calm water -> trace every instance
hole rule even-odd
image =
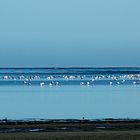
[[[82,119],[83,116],[87,119],[117,118],[140,118],[140,109],[139,111],[140,103],[140,68],[101,68],[103,69],[95,68],[77,69],[73,68],[69,69],[58,68],[60,69],[54,68],[56,69],[0,69],[0,119],[6,118],[11,119],[43,118],[46,119]]]

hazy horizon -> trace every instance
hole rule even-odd
[[[117,0],[119,1],[103,0],[98,1],[96,0],[79,0],[75,1],[73,0],[69,1],[61,0],[60,1],[54,0],[50,1],[42,0],[26,0],[22,1],[14,0],[6,0],[4,1],[0,1],[0,16],[1,20],[0,25],[0,68],[9,67],[140,67],[139,59],[140,45],[140,8],[139,9],[140,1],[136,0]]]

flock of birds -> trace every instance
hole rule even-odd
[[[134,85],[139,84],[140,84],[140,74],[125,74],[123,75],[49,75],[15,75],[17,76],[13,75],[14,76],[10,75],[0,76],[0,80],[3,81],[18,81],[16,82],[20,81],[20,82],[22,81],[24,85],[32,85],[33,80],[34,81],[37,81],[39,86],[46,86],[46,85],[50,86],[54,86],[61,85],[62,80],[67,86],[67,84],[70,80],[71,83],[77,81],[78,81],[79,85],[82,86],[86,85],[88,86],[92,85],[96,85],[96,82],[105,81],[109,85],[118,85],[125,84],[128,80],[129,82],[130,83]]]

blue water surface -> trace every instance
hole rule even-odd
[[[135,75],[134,71],[129,71],[126,75],[126,73],[117,74],[113,73],[113,77],[118,78],[113,80],[110,76],[104,77],[111,74],[108,73],[104,74],[98,72],[98,74],[93,73],[87,74],[84,72],[83,74],[79,73],[75,76],[83,76],[82,78],[78,77],[66,77],[69,76],[73,76],[73,73],[57,73],[57,77],[54,76],[53,79],[49,78],[52,73],[38,75],[36,71],[33,76],[37,75],[42,78],[35,78],[34,80],[32,73],[25,72],[25,71],[21,69],[19,73],[14,71],[12,75],[9,71],[7,73],[1,72],[0,97],[0,119],[6,118],[11,119],[27,119],[31,118],[40,119],[82,119],[83,117],[87,119],[95,119],[112,118],[116,119],[123,118],[132,118],[130,119],[140,118],[140,109],[139,111],[140,103],[140,93],[139,74],[138,70]],[[62,81],[65,83],[57,85],[53,83],[50,85],[47,83],[54,81],[56,80],[60,82]],[[98,84],[91,83],[90,85],[86,83],[92,79],[94,79]],[[42,82],[47,82],[41,86],[39,83]],[[74,81],[78,79],[77,85]],[[24,81],[31,83],[31,84],[24,83]],[[72,81],[71,84],[66,84],[70,81]],[[104,79],[106,81],[104,85],[103,83]],[[38,81],[38,83],[34,84],[35,81]],[[84,81],[82,85],[81,86],[81,81]],[[23,84],[17,84],[21,82]],[[125,81],[129,80],[128,83]],[[116,84],[111,84],[114,82]],[[111,79],[112,83],[110,84]],[[7,81],[7,83],[4,82]]]

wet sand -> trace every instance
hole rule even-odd
[[[18,139],[25,140],[54,140],[93,140],[91,139],[98,140],[139,140],[140,138],[140,120],[59,120],[39,121],[16,121],[2,120],[0,123],[0,140],[20,140]]]

